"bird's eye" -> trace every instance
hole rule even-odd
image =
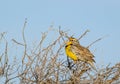
[[[75,41],[75,39],[72,39],[72,41]]]

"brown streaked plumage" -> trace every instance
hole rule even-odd
[[[70,37],[68,42],[66,43],[66,47],[65,48],[67,56],[71,58],[72,60],[77,61],[82,61],[87,63],[91,65],[93,69],[94,68],[95,70],[94,62],[96,61],[92,58],[94,58],[94,56],[90,51],[89,49],[84,47],[80,45],[78,40],[72,37]],[[76,58],[77,59],[72,59],[75,58]],[[70,55],[70,53],[71,53],[71,54]],[[75,57],[75,56],[76,56],[77,57]]]

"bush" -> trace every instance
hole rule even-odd
[[[5,32],[1,33],[0,37],[0,41],[3,41],[3,43],[5,46],[0,53],[0,77],[1,83],[6,84],[14,84],[18,83],[23,84],[116,84],[120,83],[120,63],[118,63],[112,67],[106,66],[106,68],[101,69],[97,69],[97,72],[92,69],[86,64],[82,62],[79,62],[75,64],[74,63],[73,61],[66,57],[63,51],[67,35],[67,32],[65,32],[59,29],[58,34],[60,35],[55,39],[57,40],[52,41],[49,45],[45,46],[43,44],[45,41],[47,34],[46,32],[42,34],[41,40],[40,41],[37,45],[32,48],[30,48],[31,50],[28,49],[28,45],[25,38],[24,33],[26,22],[25,23],[23,29],[22,35],[23,41],[22,43],[17,41],[14,39],[12,39],[13,43],[15,43],[17,47],[18,46],[22,46],[24,51],[23,52],[21,56],[22,58],[18,60],[17,56],[16,55],[12,62],[10,61],[11,59],[9,54],[8,53],[8,43],[6,39],[5,38]],[[89,31],[87,31],[83,33],[79,39],[80,39]],[[87,47],[89,47],[94,43],[100,40],[101,40],[101,38],[92,43]]]

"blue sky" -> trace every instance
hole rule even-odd
[[[86,29],[89,29],[91,32],[84,38],[80,40],[81,44],[85,46],[87,45],[96,39],[103,36],[108,35],[106,38],[92,46],[90,49],[95,52],[94,53],[96,58],[96,64],[99,65],[111,63],[114,64],[120,61],[120,54],[119,56],[120,48],[120,1],[118,0],[68,0],[18,0],[20,1],[14,0],[1,0],[0,3],[0,32],[7,32],[7,37],[10,42],[10,39],[15,38],[19,40],[21,40],[21,32],[22,28],[25,18],[29,19],[28,20],[26,31],[26,37],[30,39],[29,41],[35,40],[40,38],[41,32],[47,31],[50,25],[54,25],[54,28],[58,29],[59,24],[63,30],[67,30],[70,29],[69,35],[73,35],[73,33],[75,37],[79,37]]]

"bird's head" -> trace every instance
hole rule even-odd
[[[79,42],[76,38],[72,37],[67,38],[70,40],[68,41],[74,45],[78,45],[79,43]]]

